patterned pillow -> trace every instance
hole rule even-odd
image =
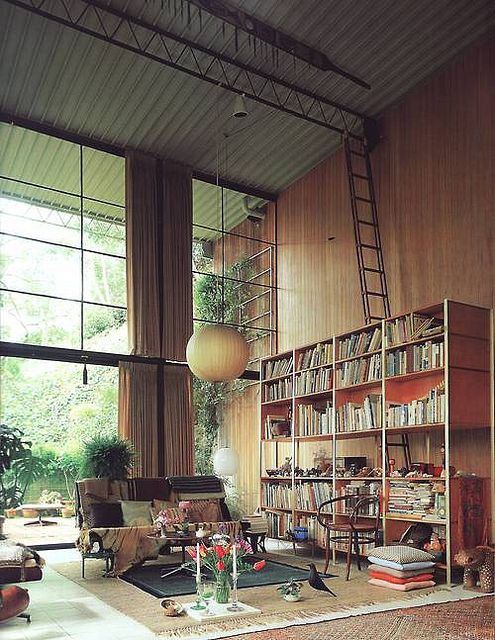
[[[374,558],[404,565],[405,564],[420,562],[430,562],[435,560],[434,556],[427,552],[410,546],[402,545],[393,545],[373,548],[369,555]]]
[[[121,527],[123,523],[123,515],[121,505],[120,503],[106,502],[96,502],[88,506],[88,517],[87,524],[89,528],[106,528]]]
[[[194,523],[209,522],[218,522],[222,520],[222,518],[218,501],[219,500],[208,499],[204,500],[191,500],[191,506],[187,513],[189,521]]]
[[[151,525],[152,521],[150,512],[151,502],[137,501],[121,501],[120,504],[122,508],[123,522],[123,526],[142,526]]]

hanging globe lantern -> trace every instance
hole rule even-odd
[[[191,371],[199,378],[211,382],[224,382],[238,378],[244,371],[248,362],[249,354],[249,348],[244,338],[238,331],[231,327],[223,324],[205,324],[195,330],[188,342],[186,350],[186,360]]]
[[[217,450],[213,459],[213,465],[215,474],[219,476],[234,476],[237,471],[239,463],[239,457],[236,451],[229,447],[224,447]]]

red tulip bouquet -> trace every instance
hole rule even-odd
[[[253,554],[252,548],[249,543],[242,539],[236,539],[233,543],[213,544],[208,547],[202,543],[199,547],[200,562],[212,572],[216,581],[216,601],[220,603],[228,602],[230,589],[233,585],[233,580],[237,580],[238,575],[248,572],[262,570],[267,561],[263,560],[252,563],[246,561],[245,556]],[[196,552],[196,548],[187,548],[188,553],[193,560],[197,562]]]

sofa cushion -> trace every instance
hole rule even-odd
[[[402,545],[392,545],[373,548],[370,554],[371,557],[404,565],[409,563],[434,561],[436,559],[430,553],[410,546]]]
[[[120,504],[122,508],[123,522],[123,526],[144,526],[152,524],[152,519],[150,511],[151,506],[151,502],[143,501],[121,501]]]
[[[88,508],[87,523],[90,528],[107,527],[120,527],[123,523],[123,514],[120,502],[95,502],[87,506]]]
[[[187,512],[189,521],[194,523],[207,522],[220,522],[222,519],[218,500],[212,499],[208,500],[191,500],[191,506]]]

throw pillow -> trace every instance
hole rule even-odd
[[[373,585],[388,588],[400,591],[407,591],[429,587],[435,586],[435,582],[430,580],[428,581],[417,582],[405,584],[395,584],[372,578],[368,582]]]
[[[420,582],[434,579],[433,578],[433,574],[424,573],[414,576],[407,578],[401,578],[384,573],[375,571],[370,571],[368,575],[371,578],[378,579],[386,582],[398,584],[406,584],[414,582]]]
[[[435,562],[430,561],[420,562],[414,562],[402,564],[395,562],[380,559],[373,556],[368,556],[368,561],[374,564],[381,566],[399,570],[406,571],[418,569],[429,569],[435,566]]]
[[[371,572],[373,571],[382,573],[401,578],[407,578],[417,576],[425,573],[424,569],[409,570],[407,571],[402,570],[394,569],[381,565],[372,564],[368,567],[368,571]]]
[[[121,501],[120,504],[122,508],[123,520],[124,526],[142,526],[151,525],[152,521],[150,511],[151,503],[143,501]]]
[[[192,500],[190,509],[188,509],[187,513],[189,521],[194,523],[209,522],[218,522],[222,520],[218,500],[207,499],[205,500]]]
[[[89,528],[105,528],[122,527],[123,523],[123,515],[120,503],[108,502],[96,502],[88,505],[88,517],[87,524]]]
[[[373,558],[377,558],[382,560],[386,560],[400,564],[407,564],[417,562],[434,561],[435,559],[433,555],[425,551],[410,546],[402,545],[393,545],[389,546],[377,547],[372,550],[370,554]]]
[[[151,516],[154,522],[159,512],[163,510],[168,510],[166,509],[177,507],[177,505],[171,501],[158,499],[153,499],[151,510]]]

